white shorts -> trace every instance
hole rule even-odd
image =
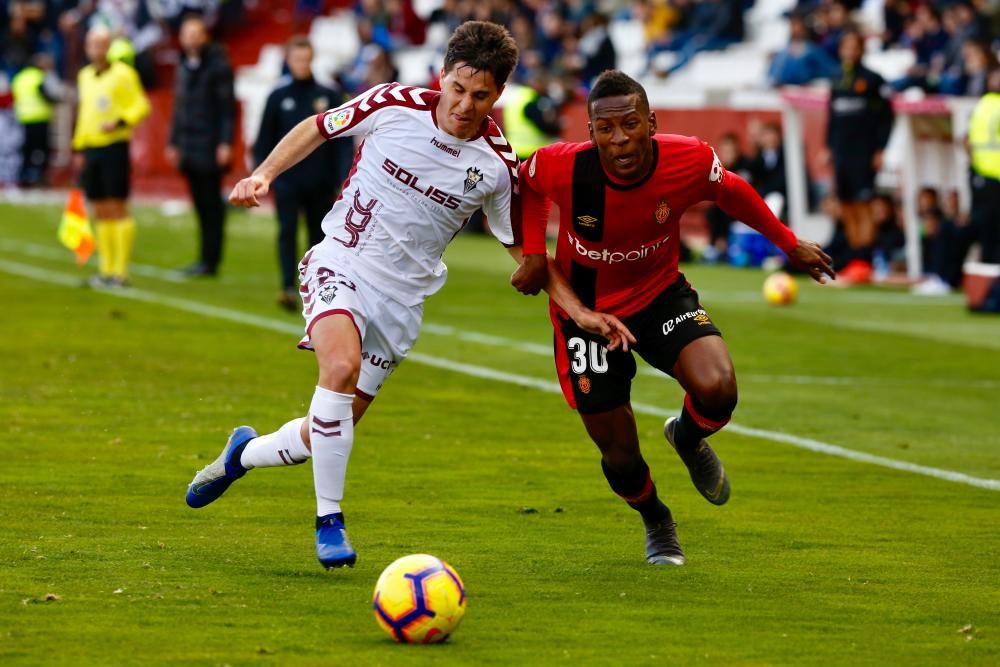
[[[330,315],[343,314],[351,318],[361,339],[362,356],[356,394],[371,401],[378,392],[388,376],[406,357],[418,336],[422,319],[423,304],[404,306],[370,285],[349,269],[335,256],[323,252],[324,247],[322,243],[310,249],[299,265],[300,286],[305,324],[305,335],[299,343],[298,348],[312,350],[310,332],[318,321]]]

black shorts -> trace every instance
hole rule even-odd
[[[872,200],[875,194],[875,172],[872,168],[870,162],[852,161],[835,165],[835,182],[837,198],[843,202],[866,202]]]
[[[607,351],[603,337],[584,331],[570,319],[556,318],[555,343],[556,366],[564,396],[571,407],[582,414],[600,413],[625,405],[630,401],[631,382],[636,372],[636,362],[631,352]],[[683,347],[700,337],[721,334],[699,302],[697,293],[682,275],[643,309],[622,319],[636,338],[636,343],[631,346],[650,366],[670,375]]]
[[[115,199],[127,199],[130,192],[130,175],[129,142],[114,143],[103,147],[84,149],[84,166],[80,179],[80,184],[84,191],[88,200]]]

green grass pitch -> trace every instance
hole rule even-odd
[[[0,665],[80,665],[1000,665],[1000,404],[1000,319],[967,314],[959,297],[920,299],[881,289],[834,290],[803,283],[798,305],[769,308],[759,296],[762,272],[695,266],[684,268],[730,345],[742,390],[733,428],[712,438],[732,477],[733,499],[721,509],[702,500],[660,433],[664,414],[679,410],[682,394],[672,380],[641,371],[633,389],[645,455],[676,520],[689,565],[657,569],[644,564],[641,522],[608,488],[579,420],[552,390],[551,334],[543,299],[522,297],[507,285],[513,262],[487,237],[460,237],[449,251],[450,283],[427,303],[424,331],[412,357],[392,377],[358,429],[344,505],[359,561],[355,569],[324,572],[314,559],[311,466],[253,471],[208,509],[189,510],[182,499],[192,473],[217,455],[230,428],[245,422],[267,432],[305,411],[316,379],[313,359],[296,348],[301,317],[278,310],[274,223],[268,215],[230,214],[224,272],[216,281],[182,281],[170,270],[194,258],[193,219],[140,208],[134,289],[121,294],[78,288],[85,274],[55,240],[59,207],[3,205],[0,216]],[[380,569],[401,555],[429,552],[454,564],[468,585],[469,609],[461,629],[442,647],[397,646],[375,625],[369,600]],[[878,459],[861,461],[803,449],[814,441]]]

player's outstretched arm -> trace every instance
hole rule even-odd
[[[793,266],[807,272],[815,281],[821,284],[826,283],[826,277],[835,279],[831,258],[815,242],[801,240],[777,218],[757,192],[743,179],[734,173],[725,171],[716,195],[716,200],[721,209],[735,219],[741,220],[761,233],[784,252]]]
[[[270,185],[276,177],[303,159],[325,142],[325,138],[320,134],[315,116],[310,116],[299,123],[281,139],[272,151],[250,176],[238,181],[228,200],[234,205],[249,208],[259,206],[259,199],[268,193]]]
[[[542,288],[549,294],[550,298],[566,312],[580,327],[589,332],[598,334],[608,339],[607,349],[614,350],[620,347],[627,351],[630,345],[635,342],[635,337],[630,331],[616,316],[591,310],[582,303],[552,258],[546,255],[533,254],[522,256],[520,247],[515,246],[507,250],[520,265],[512,278],[512,284],[527,262],[540,263],[543,259],[545,264],[544,274],[538,274],[538,267],[528,270],[537,275],[544,275],[544,284]]]

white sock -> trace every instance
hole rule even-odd
[[[309,415],[310,441],[312,446],[314,481],[317,500],[317,517],[341,511],[340,503],[343,497],[347,465],[353,444],[353,418],[352,411],[353,395],[338,393],[317,386],[311,403]]]
[[[259,467],[270,467],[299,464],[310,458],[311,454],[301,436],[300,427],[305,418],[298,418],[286,423],[275,432],[254,438],[246,446],[241,456],[241,465],[248,469]]]

